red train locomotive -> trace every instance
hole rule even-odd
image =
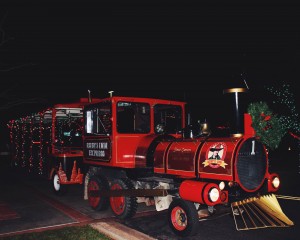
[[[85,196],[88,200],[91,207],[96,210],[102,210],[110,205],[113,212],[116,216],[122,219],[132,217],[136,212],[138,202],[150,203],[153,199],[158,211],[168,209],[168,217],[170,226],[175,233],[182,236],[193,235],[197,230],[198,218],[198,212],[202,207],[207,207],[209,212],[213,213],[215,205],[221,204],[225,205],[234,200],[241,199],[260,193],[277,192],[279,185],[279,177],[276,173],[270,174],[268,170],[268,156],[264,145],[257,139],[251,126],[251,115],[245,114],[245,129],[243,134],[233,134],[227,137],[210,137],[209,133],[204,131],[197,136],[192,138],[183,136],[182,129],[186,128],[185,102],[170,101],[144,98],[112,97],[84,107],[83,162],[90,167],[86,175]]]

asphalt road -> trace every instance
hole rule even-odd
[[[0,178],[0,205],[6,204],[15,214],[13,219],[0,220],[0,238],[10,232],[22,233],[34,229],[46,229],[53,227],[92,222],[108,219],[114,219],[112,212],[109,210],[102,212],[94,212],[88,205],[87,201],[83,200],[83,195],[82,186],[78,185],[72,186],[68,193],[62,197],[56,196],[51,192],[48,181],[38,178],[23,178],[23,176],[7,171],[1,165]],[[167,222],[167,211],[156,212],[153,207],[148,208],[143,205],[139,206],[138,214],[134,218],[124,221],[115,220],[129,227],[144,233],[154,238],[161,240],[171,240],[180,239],[193,240],[200,239],[211,240],[219,240],[229,239],[236,240],[240,239],[247,240],[266,240],[270,239],[275,240],[295,240],[299,239],[300,231],[300,201],[292,200],[288,200],[277,198],[284,213],[293,221],[295,225],[291,227],[268,228],[244,231],[236,231],[235,224],[232,215],[225,212],[219,215],[215,215],[211,220],[206,220],[199,222],[199,229],[198,234],[192,237],[181,238],[175,235],[170,229]],[[300,196],[300,175],[287,173],[282,172],[281,176],[283,181],[282,186],[278,194],[285,195]]]
[[[209,220],[199,222],[199,227],[198,234],[192,237],[181,238],[175,235],[170,229],[167,223],[167,212],[162,212],[155,215],[135,218],[124,221],[124,224],[151,236],[159,240],[179,240],[183,239],[190,240],[202,239],[209,240],[222,240],[226,239],[237,240],[243,239],[244,240],[298,240],[300,235],[300,200],[287,200],[279,197],[277,198],[282,210],[287,217],[294,222],[294,226],[288,227],[277,227],[275,228],[271,227],[252,230],[246,230],[240,231],[236,230],[235,222],[231,214],[221,214]],[[291,170],[286,172],[277,170],[280,175],[282,184],[280,189],[276,194],[280,195],[300,197],[300,174],[294,173]]]
[[[237,231],[234,220],[231,214],[222,213],[222,214],[215,216],[209,220],[199,221],[199,227],[198,234],[192,237],[188,237],[182,238],[175,235],[170,229],[167,223],[167,212],[162,212],[155,215],[135,218],[122,222],[132,228],[149,235],[159,240],[179,240],[183,239],[188,240],[197,240],[201,239],[210,240],[222,240],[226,239],[237,240],[296,240],[300,239],[300,200],[288,200],[278,197],[277,199],[283,212],[289,219],[293,221],[294,226],[288,227],[271,227],[252,230],[247,230]],[[276,194],[280,195],[300,197],[300,174],[289,172],[281,172],[280,174],[282,181],[282,185],[280,189]]]
[[[192,240],[200,239],[211,240],[222,240],[226,239],[237,240],[270,240],[268,239],[277,240],[298,240],[300,233],[300,201],[283,200],[279,200],[281,206],[285,214],[293,221],[295,225],[291,227],[268,228],[243,231],[236,231],[235,224],[232,215],[222,215],[211,220],[203,221],[199,222],[199,227],[198,234],[192,237],[188,237],[182,238],[175,235],[170,229],[167,223],[167,213],[164,212],[154,216],[140,217],[125,221],[126,225],[160,240],[177,240],[181,239]]]

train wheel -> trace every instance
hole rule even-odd
[[[123,196],[119,197],[110,197],[110,205],[114,215],[121,219],[125,219],[130,218],[134,216],[137,210],[137,202],[136,197],[126,196]],[[111,186],[111,190],[120,190],[133,189],[133,185],[129,179],[116,179],[112,182]]]
[[[197,212],[195,205],[191,202],[180,199],[174,199],[170,205],[168,212],[168,220],[170,227],[174,233],[182,237],[184,237],[191,236],[196,234],[198,228],[199,220]]]
[[[105,190],[109,190],[109,184],[106,178],[104,177],[96,176],[92,176],[89,181],[88,184],[88,198],[89,204],[93,209],[98,211],[107,209],[109,205],[109,198],[107,197],[101,197],[99,193],[96,192],[98,191]]]
[[[53,190],[55,194],[60,196],[65,194],[67,191],[67,186],[60,183],[59,177],[57,173],[56,172],[52,175],[51,184],[52,190]]]

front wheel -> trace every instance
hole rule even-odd
[[[134,216],[137,210],[137,202],[136,197],[128,196],[122,196],[118,197],[110,197],[110,205],[114,215],[120,219],[125,219],[130,218]],[[132,189],[134,188],[130,180],[126,178],[124,179],[115,179],[111,184],[111,190],[125,190]]]
[[[174,199],[170,205],[168,212],[168,219],[169,225],[173,232],[177,235],[183,237],[192,236],[196,234],[197,232],[199,221],[198,214],[195,206],[192,202],[183,200],[181,199]]]
[[[51,180],[51,184],[53,192],[57,195],[61,196],[65,194],[67,191],[67,186],[60,183],[60,180],[58,175],[56,171],[52,176]]]

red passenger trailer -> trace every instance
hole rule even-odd
[[[81,98],[78,102],[62,104],[57,104],[51,107],[36,113],[14,120],[9,121],[8,126],[10,130],[11,154],[13,167],[20,169],[29,174],[42,176],[52,180],[52,186],[54,191],[58,194],[62,194],[66,189],[65,185],[72,184],[82,184],[83,173],[77,168],[82,166],[82,159],[83,151],[82,147],[83,111],[83,106],[89,103],[88,98]]]

